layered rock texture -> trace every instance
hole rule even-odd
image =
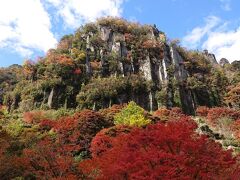
[[[52,49],[42,58],[36,63],[27,63],[22,67],[24,72],[23,77],[14,84],[10,90],[12,93],[8,93],[0,99],[11,109],[17,109],[22,106],[26,111],[29,107],[42,108],[59,108],[63,107],[68,108],[76,108],[76,107],[97,109],[102,108],[116,104],[122,104],[133,100],[146,109],[152,111],[162,106],[169,108],[180,106],[186,114],[194,114],[195,107],[199,105],[214,106],[222,103],[221,94],[225,90],[220,90],[225,84],[225,76],[217,69],[229,62],[222,60],[220,67],[213,53],[211,55],[206,49],[204,52],[194,51],[187,51],[176,43],[168,41],[166,35],[162,32],[154,25],[140,25],[136,23],[131,23],[121,19],[108,17],[108,18],[99,19],[96,23],[91,23],[79,28],[73,35],[64,36],[59,43],[56,49]],[[35,89],[19,92],[20,87],[27,89],[23,85],[31,81]],[[216,76],[220,80],[214,81],[211,77]],[[35,94],[30,91],[36,91]],[[51,79],[48,83],[47,79]],[[0,91],[4,91],[3,87]]]

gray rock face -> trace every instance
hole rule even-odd
[[[148,103],[144,102],[144,106],[150,110],[154,110],[158,108],[156,99],[155,94],[164,87],[167,89],[167,107],[170,108],[174,106],[174,92],[175,92],[173,83],[174,81],[178,82],[178,86],[180,97],[181,104],[184,112],[188,114],[194,114],[194,103],[191,91],[186,88],[186,82],[189,75],[187,71],[184,66],[184,60],[179,53],[177,49],[174,45],[168,45],[166,42],[166,38],[164,34],[160,34],[160,31],[154,26],[145,37],[151,41],[160,41],[164,44],[164,48],[163,55],[158,51],[150,49],[146,49],[142,51],[144,55],[142,59],[134,59],[133,57],[129,58],[128,57],[129,54],[132,54],[137,50],[132,47],[127,46],[125,36],[124,34],[118,32],[114,32],[111,28],[105,27],[99,27],[101,39],[107,44],[106,49],[100,49],[102,69],[103,74],[108,75],[112,74],[108,70],[108,63],[106,54],[111,53],[117,54],[116,60],[118,64],[118,68],[122,77],[132,73],[142,73],[146,80],[151,81],[153,85],[152,89],[147,96],[148,98]],[[218,64],[214,55],[209,53],[205,49],[204,54],[209,60],[213,64]],[[88,48],[93,51],[90,46]],[[142,103],[138,100],[140,105]],[[129,62],[126,61],[127,57]]]
[[[228,64],[230,64],[228,60],[226,58],[222,58],[221,60],[220,58],[219,64],[223,67]]]
[[[173,65],[174,65],[174,77],[177,81],[179,85],[179,89],[180,99],[183,111],[187,114],[191,115],[194,114],[194,103],[191,92],[189,89],[187,89],[184,83],[187,81],[188,73],[186,69],[185,69],[183,65],[184,61],[183,59],[178,52],[175,46],[174,45],[170,47],[171,56]]]
[[[54,89],[53,87],[48,98],[48,102],[47,103],[49,108],[51,109],[52,107],[53,99],[54,93]]]
[[[218,63],[214,54],[209,53],[208,50],[204,50],[204,54],[207,58],[207,60],[208,58],[210,62],[214,65],[214,64],[218,64]]]

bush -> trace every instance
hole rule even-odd
[[[23,175],[21,167],[23,165],[18,161],[18,157],[14,155],[16,154],[12,154],[8,151],[11,149],[13,138],[4,130],[0,126],[0,175],[1,179],[5,180],[6,179],[15,179],[13,178]]]
[[[161,121],[175,120],[179,120],[178,119],[185,116],[180,108],[176,107],[175,107],[171,109],[161,108],[158,109],[158,110],[153,113],[153,115],[159,118],[160,118]]]
[[[34,111],[26,112],[23,114],[23,121],[30,124],[36,124],[40,123],[40,121],[47,118],[45,112],[43,111],[36,111],[38,110]]]
[[[7,109],[5,106],[0,105],[0,119],[4,118],[7,114],[8,114]]]
[[[206,117],[208,114],[209,108],[205,106],[199,106],[196,111],[197,115],[200,116]]]
[[[114,125],[114,116],[121,111],[124,107],[124,105],[115,105],[117,104],[114,105],[109,108],[103,109],[98,112],[104,117],[104,119]]]
[[[232,156],[230,151],[224,151],[220,144],[214,142],[208,139],[204,136],[200,136],[195,133],[196,124],[188,119],[183,118],[178,121],[173,121],[166,123],[168,124],[159,123],[147,126],[145,129],[139,128],[134,128],[128,133],[121,133],[111,140],[110,148],[106,147],[108,143],[109,138],[104,135],[100,139],[99,151],[94,151],[101,154],[98,156],[94,157],[90,160],[83,161],[80,166],[84,173],[94,179],[209,179],[213,178],[220,179],[232,179],[238,169],[235,168],[236,164],[236,160]]]
[[[47,123],[47,127],[48,125],[50,129],[52,125],[53,127],[56,131],[57,132],[59,141],[63,144],[64,144],[66,150],[71,151],[74,153],[72,154],[77,154],[81,152],[86,151],[88,156],[90,144],[92,139],[98,132],[104,128],[107,128],[111,126],[111,123],[105,121],[103,117],[100,113],[89,110],[84,110],[82,111],[77,113],[72,117],[64,117],[56,121],[56,123],[48,122]]]
[[[82,173],[77,168],[71,153],[71,151],[64,151],[61,143],[57,142],[53,142],[50,138],[45,138],[37,143],[33,148],[28,148],[24,149],[23,154],[24,155],[20,158],[20,162],[24,165],[24,174],[26,179],[28,179],[27,176],[33,176],[30,179],[40,179],[44,178],[49,179],[83,179]]]
[[[131,101],[126,107],[121,110],[121,112],[117,113],[114,118],[114,121],[115,125],[119,125],[136,126],[138,127],[145,126],[151,122],[151,121],[144,116],[144,109],[138,106],[135,102]]]
[[[159,117],[160,119],[160,120],[164,121],[168,120],[169,114],[170,114],[170,110],[169,110],[165,108],[159,108],[158,110],[153,113],[153,115]]]
[[[230,128],[232,131],[235,137],[235,138],[240,139],[240,119],[239,119],[235,121],[230,125]]]
[[[208,123],[213,126],[215,127],[218,126],[219,120],[221,118],[228,118],[232,120],[233,121],[239,119],[240,119],[240,111],[228,108],[217,107],[215,108],[211,108],[208,113],[207,118]]]
[[[22,122],[23,121],[17,120],[13,120],[9,122],[6,127],[6,131],[12,136],[16,137],[20,136],[23,131],[24,131],[24,126]]]
[[[92,157],[96,157],[100,156],[113,147],[113,142],[115,139],[115,137],[120,136],[118,135],[130,133],[132,128],[128,126],[115,126],[110,128],[101,130],[100,132],[96,134],[96,135],[93,139],[91,143],[91,147],[90,149]]]

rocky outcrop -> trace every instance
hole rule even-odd
[[[208,50],[204,50],[204,55],[205,55],[208,60],[209,58],[209,61],[213,64],[218,64],[218,63],[214,54],[209,53]]]
[[[195,103],[193,95],[190,89],[187,88],[186,83],[189,75],[184,66],[184,59],[179,53],[176,46],[167,44],[165,35],[158,30],[154,25],[146,35],[146,39],[152,42],[162,43],[162,50],[156,50],[156,44],[153,44],[153,48],[148,48],[142,49],[141,56],[137,58],[129,55],[135,54],[136,49],[134,47],[127,45],[125,34],[112,29],[111,27],[105,26],[99,26],[100,38],[106,43],[105,47],[100,49],[101,63],[101,75],[105,77],[118,74],[126,76],[132,73],[140,73],[144,76],[146,80],[151,82],[152,86],[148,95],[142,95],[148,97],[148,102],[144,101],[144,106],[149,110],[155,110],[159,107],[156,98],[156,92],[162,90],[163,87],[166,88],[167,93],[166,107],[171,108],[175,106],[174,97],[176,89],[179,91],[181,105],[184,112],[191,115],[194,115]],[[90,46],[89,41],[90,34],[87,39],[87,43],[86,64],[87,74],[91,74],[90,60],[89,51],[96,51]],[[116,61],[118,72],[111,72],[109,69],[110,64],[108,56],[112,54],[116,55],[114,59]],[[209,53],[206,49],[203,53],[212,64],[217,64],[214,54]],[[177,87],[174,87],[174,82],[177,82]]]
[[[230,64],[228,60],[226,58],[222,58],[221,60],[220,58],[219,64],[223,67],[226,65]]]

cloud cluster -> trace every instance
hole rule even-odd
[[[0,48],[4,48],[18,53],[25,57],[32,55],[35,50],[45,52],[56,45],[57,41],[52,28],[53,21],[61,19],[69,29],[74,29],[83,23],[94,20],[99,17],[111,15],[112,16],[117,16],[121,15],[121,7],[123,0],[6,0],[0,0]]]
[[[229,61],[240,60],[240,55],[239,51],[240,45],[240,26],[239,28],[235,30],[223,31],[216,31],[210,32],[208,37],[206,41],[203,43],[202,47],[205,49],[207,49],[215,53],[218,60],[222,58],[227,58]]]
[[[205,19],[205,25],[200,27],[196,27],[183,38],[183,42],[184,46],[190,47],[193,48],[197,48],[203,37],[207,35],[210,31],[220,23],[220,19],[218,17],[212,16],[210,16]]]
[[[46,0],[46,1],[55,7],[57,11],[57,15],[61,17],[68,27],[77,27],[81,24],[89,21],[93,21],[100,17],[105,16],[120,16],[121,12],[122,12],[121,7],[123,0],[71,0]]]
[[[56,43],[56,40],[53,35],[51,31],[51,24],[48,13],[44,9],[43,5],[41,4],[40,0],[21,0],[23,1],[15,0],[9,0],[5,1],[1,1],[0,10],[0,48],[8,48],[15,51],[19,52],[22,56],[30,56],[35,48],[39,50],[45,51]]]
[[[207,17],[205,21],[205,25],[197,27],[196,27],[183,38],[183,45],[189,48],[194,49],[196,48],[207,49],[211,52],[215,54],[218,61],[222,58],[227,58],[229,61],[240,60],[240,55],[239,51],[240,43],[240,28],[239,26],[236,30],[232,30],[228,27],[229,22],[224,21],[219,18],[214,16],[209,16],[211,17]]]

